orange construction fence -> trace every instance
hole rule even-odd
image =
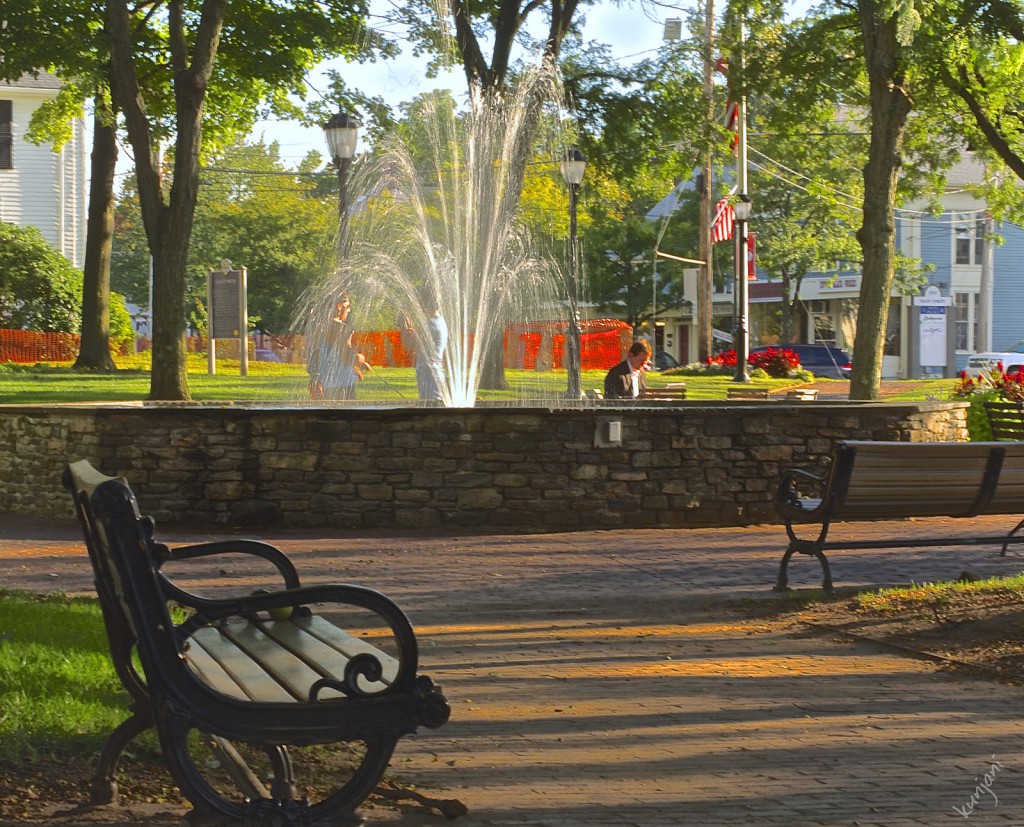
[[[39,362],[65,362],[76,360],[79,349],[80,336],[76,334],[62,333],[43,333],[31,331],[0,329],[0,362],[34,363]]]
[[[510,369],[545,370],[564,367],[566,323],[542,322],[508,326],[505,333],[505,366]],[[81,336],[73,334],[0,329],[0,363],[72,362],[77,358]],[[632,328],[620,320],[603,319],[581,321],[581,367],[585,370],[607,369],[622,360],[632,341]],[[414,364],[415,356],[408,347],[400,331],[361,331],[355,335],[355,343],[365,354],[371,365],[408,367]],[[250,339],[250,351],[256,359],[267,358],[287,362],[303,362],[305,357],[305,344],[303,336],[255,333]],[[232,340],[218,340],[218,357],[238,358],[238,343]],[[193,353],[206,352],[206,338],[193,336],[187,339],[187,351]],[[149,350],[152,344],[147,338],[136,341],[137,351]]]

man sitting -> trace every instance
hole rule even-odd
[[[604,380],[604,399],[637,399],[646,388],[646,372],[650,367],[650,361],[652,352],[650,346],[646,341],[638,340],[633,343],[628,352],[626,359],[609,370]]]

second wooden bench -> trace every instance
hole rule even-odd
[[[848,441],[837,444],[828,470],[820,475],[798,468],[783,471],[774,506],[783,519],[789,542],[781,563],[775,589],[788,589],[788,565],[795,552],[817,557],[823,571],[823,588],[828,592],[834,588],[826,551],[832,549],[889,548],[1000,544],[1004,555],[1008,544],[1024,541],[1024,535],[1019,535],[1024,519],[1004,535],[927,536],[917,539],[829,540],[833,522],[851,520],[885,520],[933,517],[968,518],[984,514],[1021,515],[1024,510],[1024,443],[921,443]],[[797,537],[797,524],[810,524],[817,536]]]

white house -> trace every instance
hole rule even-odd
[[[56,153],[50,144],[37,145],[25,139],[31,115],[45,101],[54,98],[62,84],[57,77],[41,72],[38,77],[26,75],[14,83],[0,82],[0,221],[20,226],[33,226],[76,267],[83,267],[86,232],[88,170],[84,119],[77,119],[73,126],[71,139]]]

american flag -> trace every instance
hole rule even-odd
[[[734,210],[729,201],[729,197],[725,196],[717,203],[711,229],[711,238],[713,244],[725,241],[732,238],[733,234],[734,216]]]

